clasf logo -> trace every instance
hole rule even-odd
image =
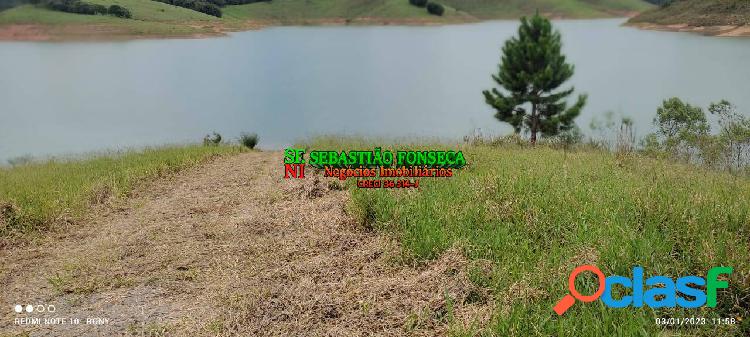
[[[652,308],[671,307],[696,308],[705,305],[709,307],[716,307],[717,289],[728,288],[728,282],[718,280],[719,275],[730,275],[733,271],[732,267],[714,267],[709,270],[705,279],[698,276],[687,276],[679,278],[675,281],[667,276],[654,276],[644,280],[643,268],[639,266],[633,267],[632,278],[617,275],[606,277],[600,269],[591,265],[582,265],[573,270],[568,279],[569,294],[563,297],[552,309],[560,316],[578,300],[582,302],[592,302],[601,297],[603,303],[607,306],[612,308],[637,307],[648,306]],[[597,276],[599,286],[594,294],[586,296],[579,293],[575,287],[576,276],[585,271],[593,273]],[[631,290],[630,294],[617,299],[613,298],[612,291],[614,285],[618,285]],[[690,299],[679,295],[678,293],[694,298]],[[705,292],[700,288],[705,286]]]

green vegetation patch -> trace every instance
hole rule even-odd
[[[0,167],[0,236],[26,232],[37,229],[60,218],[80,215],[89,205],[101,203],[109,199],[127,195],[136,184],[144,179],[162,176],[201,162],[214,156],[241,152],[242,148],[235,146],[190,146],[156,148],[103,155],[81,160],[50,161],[20,165],[12,168]]]
[[[254,19],[288,21],[306,19],[349,19],[369,17],[388,18],[424,18],[430,15],[424,10],[410,5],[408,0],[392,0],[376,1],[356,0],[352,1],[330,0],[311,1],[289,0],[273,0],[275,1],[235,6],[228,6],[223,9],[225,16],[240,19]]]
[[[83,15],[56,11],[30,5],[24,5],[0,12],[0,25],[11,24],[32,24],[47,27],[41,34],[57,38],[74,38],[79,37],[85,39],[98,35],[107,37],[128,36],[189,36],[197,34],[209,34],[216,33],[212,25],[219,19],[197,12],[148,0],[148,2],[171,8],[171,10],[178,11],[179,15],[170,15],[170,9],[152,11],[146,8],[127,6],[133,19],[127,19],[104,15]],[[89,2],[110,6],[113,2],[128,2],[137,0],[90,0]]]
[[[576,0],[443,0],[443,4],[454,8],[459,11],[464,12],[481,19],[516,18],[525,15],[532,15],[538,10],[541,14],[579,18],[605,17],[622,14],[628,12],[645,10],[653,6],[641,0],[606,0],[598,1]]]
[[[205,14],[188,9],[167,4],[151,0],[86,0],[89,2],[106,6],[117,5],[127,8],[133,14],[133,18],[137,20],[166,22],[173,21],[213,21],[217,18]]]
[[[429,14],[423,7],[427,5],[427,1],[413,0],[390,0],[376,1],[356,0],[352,1],[332,0],[309,1],[301,0],[275,0],[271,2],[237,6],[228,6],[223,9],[225,16],[241,19],[259,19],[289,21],[304,19],[346,18],[350,19],[370,17],[385,18],[430,18]],[[537,10],[544,14],[578,18],[605,17],[649,9],[653,6],[643,0],[611,0],[597,1],[575,0],[446,0],[437,2],[444,7],[445,12],[442,16],[486,19],[513,18],[534,14]]]
[[[636,336],[678,333],[719,336],[747,335],[750,330],[750,272],[750,180],[719,172],[633,155],[621,156],[598,150],[557,150],[543,146],[531,147],[505,145],[501,146],[466,146],[461,148],[467,156],[468,166],[449,179],[422,179],[419,191],[370,190],[353,188],[349,210],[364,225],[391,233],[401,240],[406,258],[417,262],[433,259],[456,244],[480,266],[470,271],[474,283],[492,290],[496,299],[497,311],[488,329],[502,336]],[[712,267],[722,265],[734,267],[729,290],[719,292],[719,307],[694,309],[607,308],[600,302],[577,304],[562,317],[557,317],[551,309],[567,292],[567,276],[576,266],[593,263],[607,275],[630,275],[634,265],[643,266],[647,275],[667,275],[673,277],[704,274]],[[656,317],[693,317],[741,317],[744,323],[728,326],[701,326],[662,328],[653,322]],[[582,294],[594,293],[596,279],[587,279],[578,288]],[[312,142],[311,149],[333,149],[331,139]],[[350,144],[344,139],[337,148],[361,148],[361,140]]]
[[[101,15],[81,15],[50,10],[40,6],[24,5],[0,12],[0,24],[34,24],[53,25],[76,24],[106,24],[116,26],[141,26],[147,28],[158,23],[174,23],[179,22],[184,23],[206,21],[214,21],[218,19],[208,15],[190,10],[150,0],[87,0],[86,2],[107,7],[117,5],[128,9],[132,16],[132,20],[123,19]]]

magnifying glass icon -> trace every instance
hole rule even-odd
[[[574,269],[570,275],[568,281],[568,285],[570,294],[564,296],[552,309],[560,316],[564,313],[574,304],[576,299],[582,302],[592,302],[599,298],[603,293],[605,289],[605,277],[602,271],[593,265],[583,265]],[[575,281],[577,276],[584,271],[588,271],[594,273],[598,278],[599,282],[599,286],[595,293],[591,295],[585,296],[578,292],[575,287]]]

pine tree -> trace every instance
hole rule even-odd
[[[587,95],[579,95],[575,104],[568,108],[565,98],[574,92],[574,88],[553,92],[573,75],[574,67],[566,62],[565,56],[561,52],[561,37],[559,32],[553,30],[550,21],[537,13],[531,19],[522,18],[517,36],[505,42],[498,74],[492,76],[495,82],[507,91],[507,95],[496,88],[483,91],[486,102],[496,110],[495,117],[502,122],[510,123],[516,133],[520,133],[524,126],[529,130],[531,144],[536,143],[538,133],[547,136],[552,136],[575,127],[574,120],[580,113],[587,100]],[[530,104],[531,110],[530,114],[526,111]]]

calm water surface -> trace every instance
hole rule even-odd
[[[233,34],[229,37],[197,40],[159,40],[83,43],[0,43],[0,161],[22,155],[47,156],[171,143],[200,141],[207,132],[216,131],[231,139],[243,131],[258,132],[264,148],[279,148],[308,136],[326,133],[406,137],[438,137],[458,139],[481,127],[483,134],[502,134],[510,130],[492,117],[493,111],[485,105],[480,91],[493,85],[490,74],[496,70],[502,42],[516,32],[516,21],[499,21],[474,24],[434,27],[283,27]],[[586,133],[591,119],[608,111],[632,117],[639,135],[649,131],[656,108],[665,97],[680,96],[701,107],[725,97],[750,114],[750,39],[713,38],[683,33],[656,32],[620,27],[622,19],[606,20],[556,21],[556,26],[562,31],[565,51],[577,70],[571,82],[579,92],[589,93],[589,103],[577,122]]]

